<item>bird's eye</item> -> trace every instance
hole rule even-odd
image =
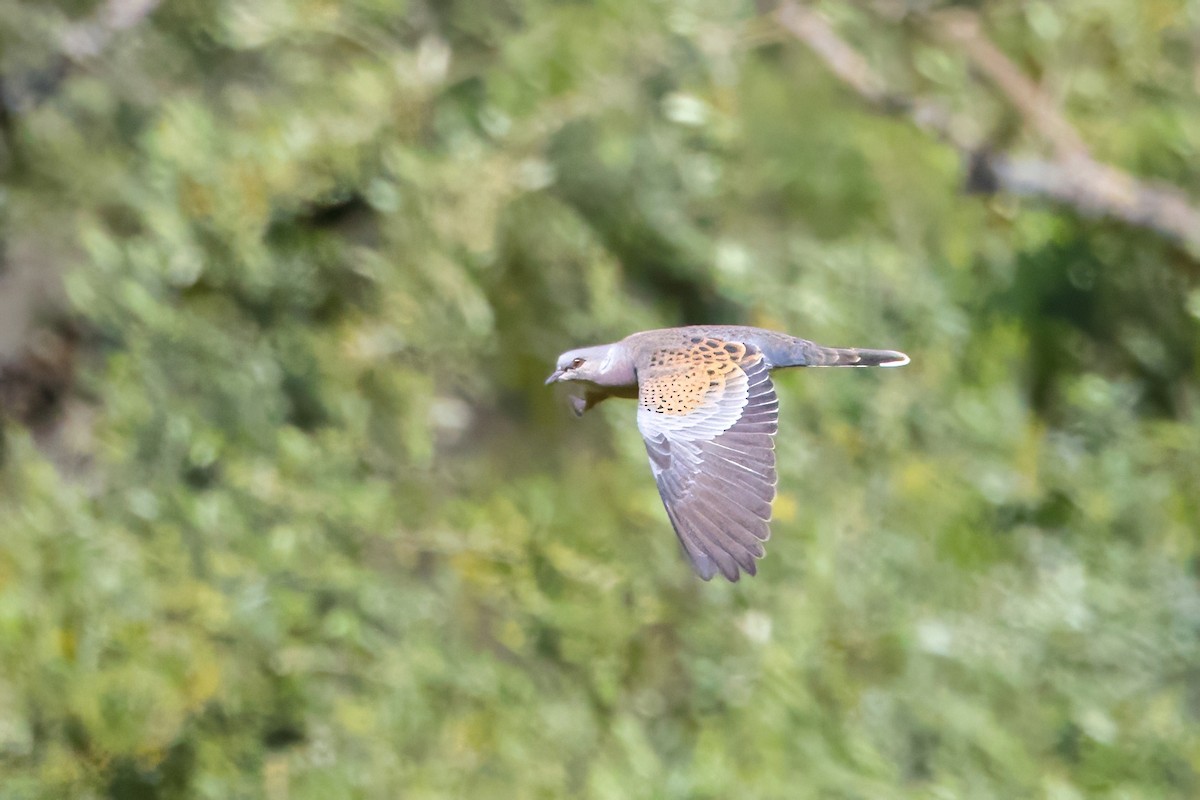
[[[585,363],[585,359],[581,358],[576,358],[570,363],[570,368],[577,369]]]

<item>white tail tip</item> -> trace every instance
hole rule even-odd
[[[905,353],[895,353],[899,357],[889,361],[881,362],[878,366],[885,367],[897,367],[906,365],[910,363],[910,359]]]

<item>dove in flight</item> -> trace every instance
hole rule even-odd
[[[792,367],[893,367],[910,363],[907,354],[890,350],[827,347],[786,334],[753,327],[714,325],[662,329],[635,333],[618,342],[563,352],[546,383],[577,382],[583,391],[570,399],[577,416],[611,396],[638,399],[638,423],[666,512],[693,568],[706,581],[718,573],[735,582],[742,572],[756,575],[756,560],[763,556],[777,480],[773,437],[778,428],[778,401],[770,376],[771,370]]]

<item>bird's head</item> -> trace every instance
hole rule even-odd
[[[558,357],[555,371],[546,379],[546,384],[571,381],[587,381],[603,385],[606,370],[612,365],[611,355],[612,345],[601,345],[567,351]]]

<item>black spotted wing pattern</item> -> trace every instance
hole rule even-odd
[[[664,506],[687,555],[699,575],[707,581],[719,571],[729,580],[737,581],[741,573],[756,574],[756,559],[763,557],[776,482],[774,439],[778,422],[778,402],[763,355],[753,346],[703,337],[680,346],[657,350],[639,370],[639,424]]]

